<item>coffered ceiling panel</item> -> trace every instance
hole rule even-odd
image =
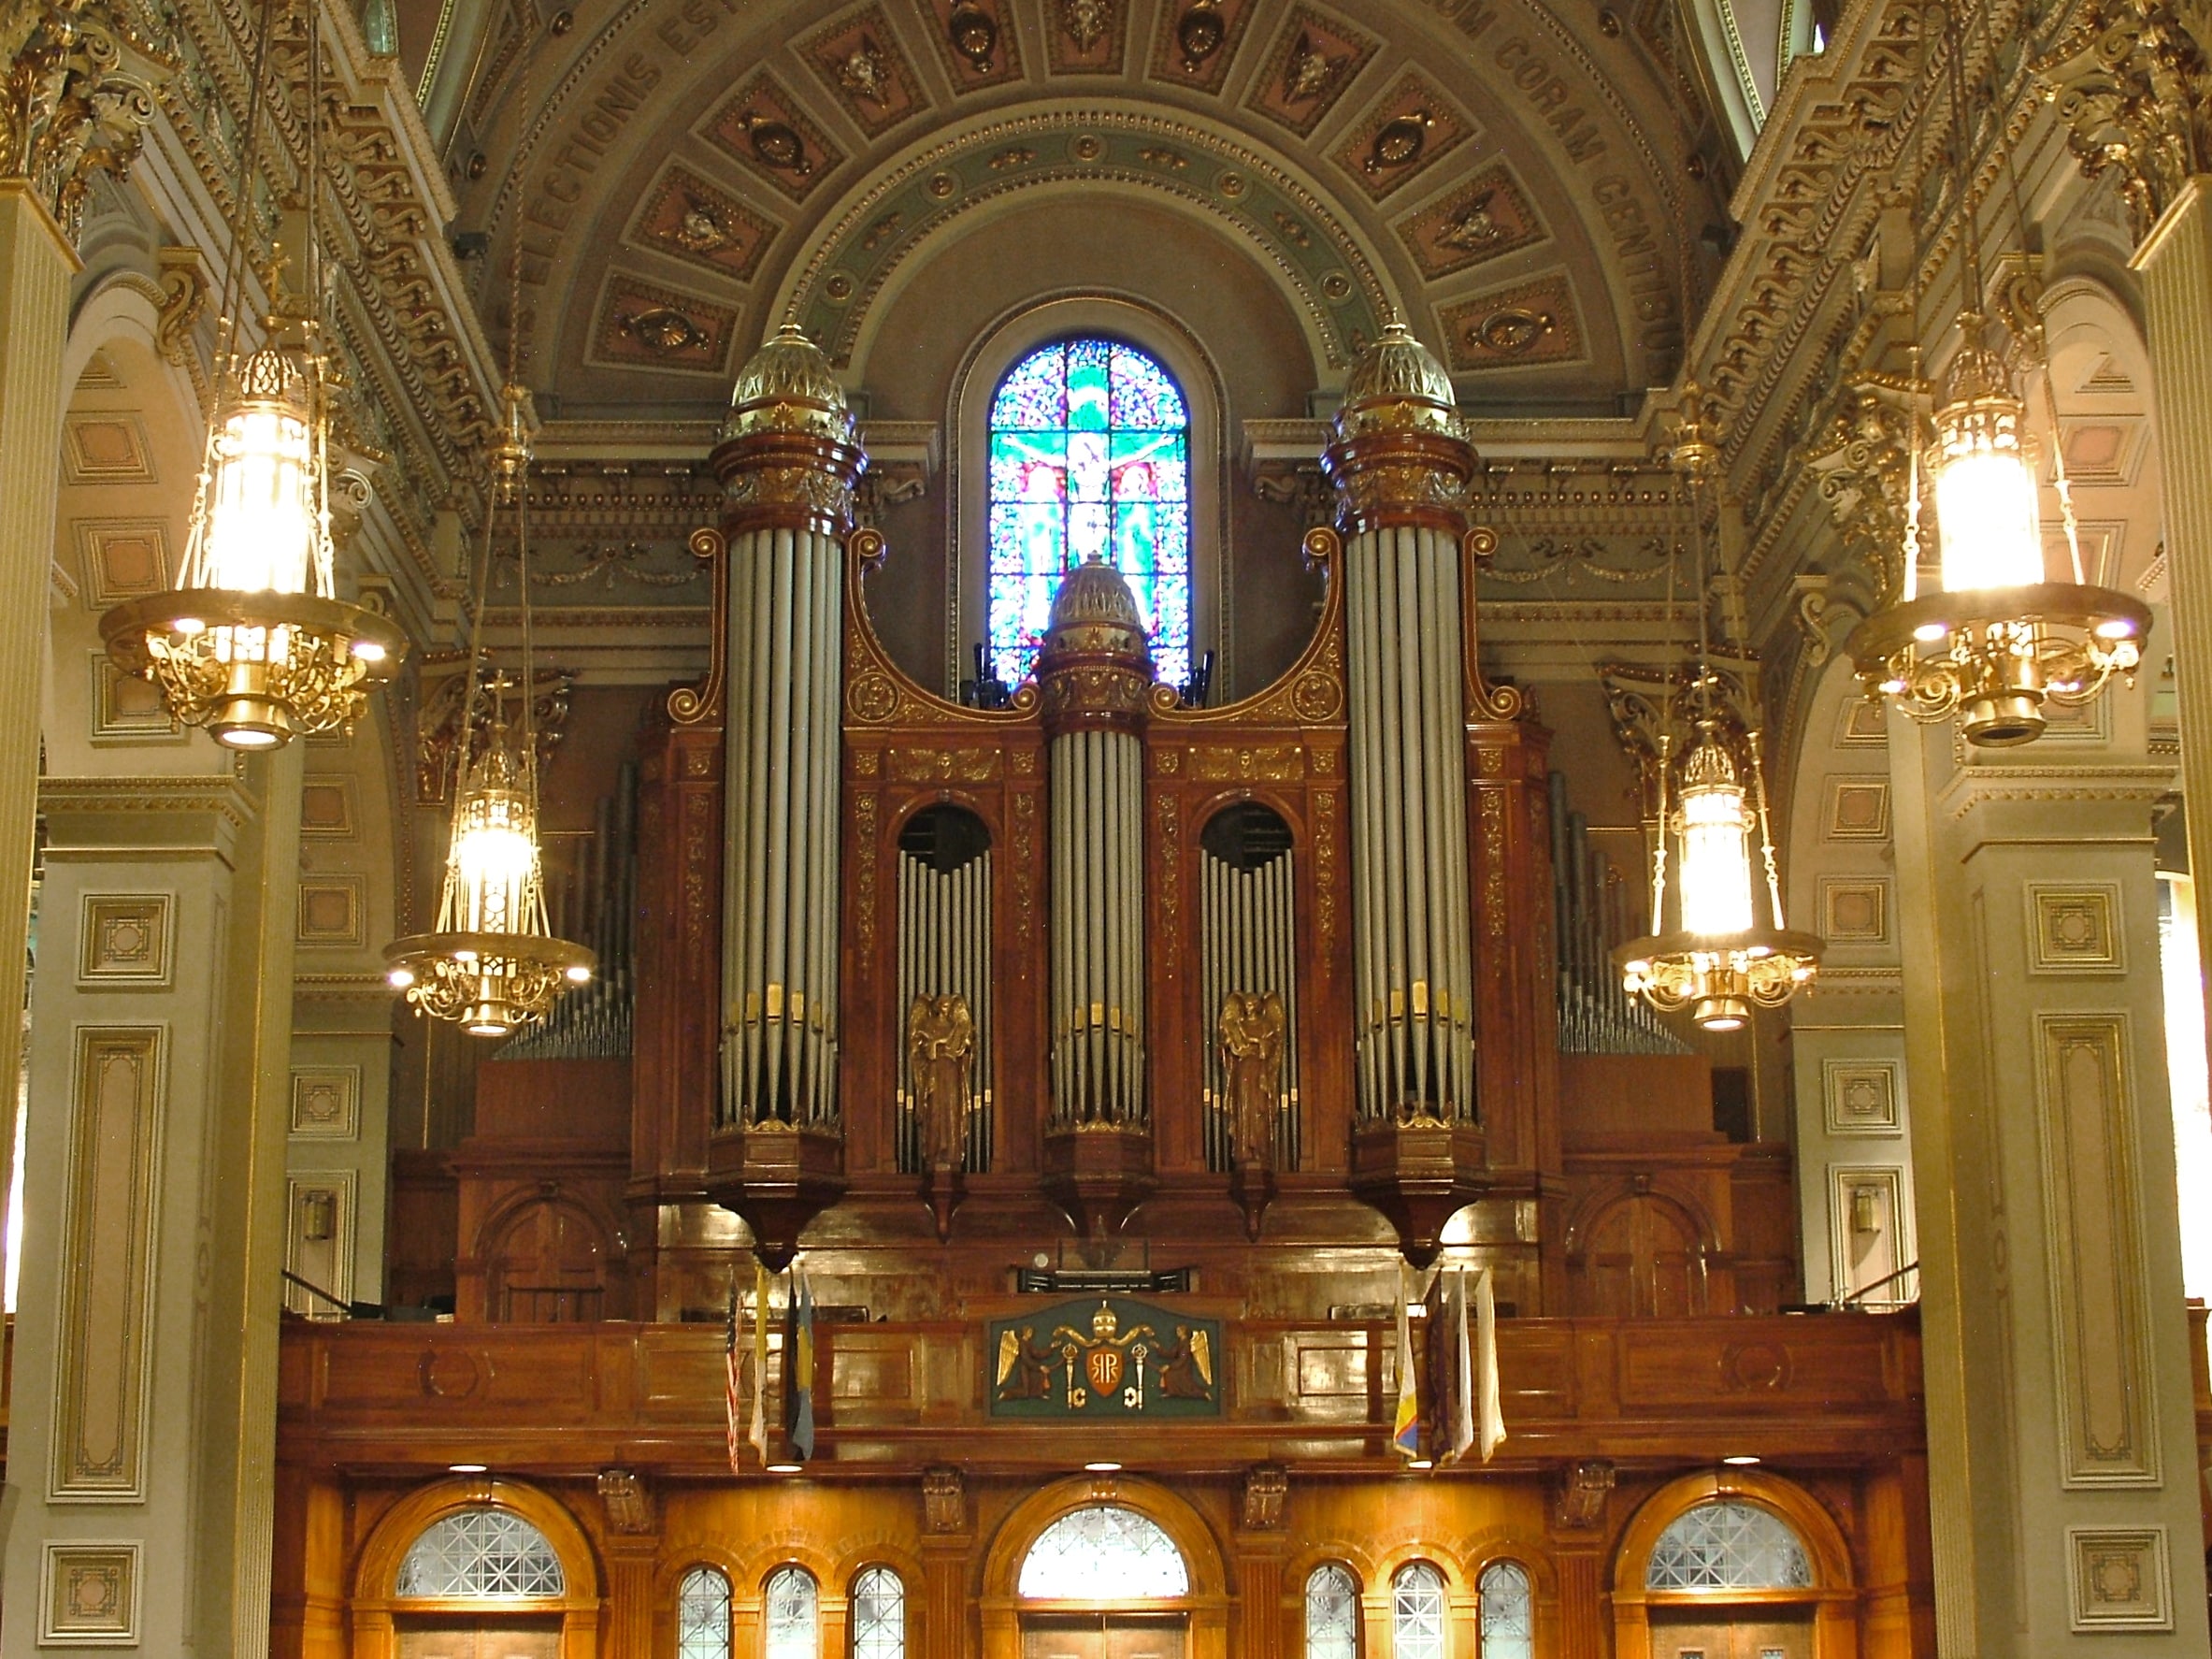
[[[1405,312],[1462,379],[1461,396],[1485,411],[1615,415],[1671,373],[1680,342],[1677,247],[1723,211],[1686,164],[1710,128],[1652,42],[1673,38],[1639,12],[1594,34],[1541,0],[890,0],[744,5],[739,0],[627,0],[562,41],[566,64],[534,67],[532,108],[518,108],[516,55],[495,44],[485,60],[504,85],[481,94],[485,161],[457,224],[492,232],[496,273],[510,238],[523,237],[540,393],[555,419],[707,418],[719,401],[701,382],[732,372],[743,348],[791,313],[849,366],[882,298],[978,223],[1062,193],[1161,197],[1171,238],[1190,226],[1189,281],[1206,282],[1228,247],[1280,291],[1307,331],[1313,387],[1325,395],[1392,310]],[[1003,311],[1070,285],[1050,242],[1039,238],[986,274]]]

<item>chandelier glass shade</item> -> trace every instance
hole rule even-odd
[[[420,1011],[482,1037],[505,1036],[544,1018],[566,990],[591,981],[597,960],[590,948],[553,935],[545,904],[539,830],[534,667],[529,623],[526,488],[530,418],[528,394],[510,384],[503,394],[507,423],[496,446],[456,750],[454,806],[437,931],[396,939],[385,948],[389,983]],[[511,508],[522,603],[523,645],[519,679],[486,674],[482,634],[495,527],[502,508]],[[510,730],[507,693],[519,688],[520,732]],[[482,704],[481,751],[472,755],[476,710]]]
[[[312,297],[321,284],[311,187],[299,292],[282,287],[282,255],[266,278],[273,303],[260,347],[245,352],[237,332],[247,254],[242,224],[233,225],[217,388],[178,587],[114,607],[102,619],[103,641],[119,667],[157,685],[172,716],[237,749],[273,749],[300,735],[349,729],[365,711],[367,690],[394,674],[405,652],[405,636],[386,616],[336,597],[328,501],[331,377]],[[255,58],[250,137],[241,165],[249,181],[259,156],[259,107],[273,20],[265,7]],[[314,13],[308,19],[308,109],[321,109]],[[314,123],[309,123],[306,179],[321,180]]]
[[[1674,830],[1679,837],[1682,922],[1687,930],[1704,936],[1743,932],[1752,926],[1752,882],[1749,853],[1750,821],[1744,792],[1725,750],[1717,742],[1706,740],[1694,744],[1686,762]]]
[[[1731,736],[1718,720],[1708,717],[1678,757],[1670,738],[1661,737],[1658,760],[1659,801],[1653,854],[1653,933],[1619,947],[1614,954],[1625,988],[1664,1015],[1688,1011],[1700,1028],[1716,1034],[1740,1030],[1755,1007],[1778,1008],[1817,979],[1822,943],[1817,937],[1783,927],[1777,867],[1768,829],[1763,783],[1755,736]],[[1755,832],[1763,864],[1769,921],[1761,924],[1754,907],[1759,880],[1752,862]],[[1679,870],[1671,906],[1667,870],[1671,859]],[[1753,783],[1748,796],[1742,781],[1746,772]]]
[[[2052,471],[2072,564],[2071,582],[2047,580],[2039,502],[2040,482],[2025,431],[2027,414],[2004,360],[1987,341],[1964,59],[1956,15],[1946,7],[1954,150],[1960,163],[1961,273],[1968,306],[1959,318],[1960,340],[1934,418],[1934,440],[1924,454],[1918,431],[1909,443],[1910,480],[1899,599],[1860,624],[1845,644],[1870,699],[1889,699],[1918,722],[1957,719],[1963,736],[1977,746],[2008,746],[2032,742],[2047,729],[2052,708],[2082,707],[2102,695],[2116,674],[2132,684],[2150,622],[2149,609],[2135,599],[2086,579],[2054,401],[2050,410]],[[1942,586],[1935,594],[1918,592],[1922,504],[1918,482],[1924,465],[1932,481]],[[2039,339],[2041,324],[2030,321],[2027,333]]]

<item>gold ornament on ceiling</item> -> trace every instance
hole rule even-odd
[[[1087,52],[1106,33],[1111,22],[1111,10],[1105,0],[1061,0],[1061,14],[1064,26],[1080,51]]]

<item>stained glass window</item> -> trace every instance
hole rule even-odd
[[[526,1519],[507,1510],[485,1508],[456,1511],[433,1523],[411,1544],[398,1572],[395,1594],[400,1597],[525,1598],[560,1596],[565,1593],[565,1580],[557,1555],[542,1533]]]
[[[996,676],[1012,685],[1030,675],[1062,572],[1094,555],[1116,566],[1128,583],[1150,634],[1156,678],[1179,686],[1190,678],[1191,631],[1189,419],[1182,393],[1159,362],[1132,347],[1101,339],[1076,339],[1043,347],[1019,361],[998,383],[991,407],[988,470],[987,649]]]
[[[1491,1564],[1482,1573],[1478,1585],[1480,1599],[1480,1652],[1483,1659],[1533,1659],[1533,1612],[1530,1582],[1526,1569],[1516,1563],[1503,1561]]]
[[[1314,1568],[1308,1578],[1305,1592],[1305,1659],[1357,1659],[1360,1608],[1357,1582],[1350,1571],[1341,1564],[1328,1563]]]
[[[816,1659],[818,1647],[818,1594],[814,1579],[801,1567],[788,1565],[778,1568],[767,1580],[764,1596],[765,1659]]]
[[[1096,1506],[1072,1511],[1048,1525],[1032,1545],[1019,1574],[1018,1593],[1025,1597],[1090,1600],[1142,1599],[1183,1596],[1189,1591],[1187,1568],[1174,1543],[1156,1522],[1137,1511],[1115,1506]]]
[[[730,1659],[732,1644],[732,1592],[728,1579],[715,1567],[701,1565],[689,1570],[681,1582],[678,1600],[678,1659]]]
[[[1646,1574],[1646,1588],[1659,1590],[1805,1589],[1813,1586],[1812,1571],[1801,1542],[1788,1523],[1767,1510],[1744,1502],[1724,1499],[1702,1504],[1683,1513],[1663,1531],[1652,1549]]]
[[[1400,1567],[1392,1579],[1393,1659],[1446,1659],[1445,1589],[1441,1571],[1426,1562],[1412,1562]]]
[[[861,1573],[854,1582],[852,1604],[852,1659],[904,1659],[906,1648],[904,1585],[896,1572],[886,1567],[874,1567]]]

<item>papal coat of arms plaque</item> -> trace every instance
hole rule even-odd
[[[988,1394],[991,1416],[1027,1418],[1219,1416],[1221,1409],[1221,1324],[1122,1297],[1106,1296],[1061,1303],[1028,1315],[991,1321],[986,1351],[991,1368]]]

